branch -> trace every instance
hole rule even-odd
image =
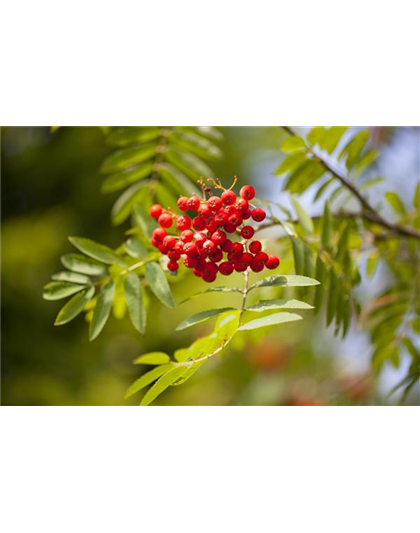
[[[344,187],[348,189],[351,193],[360,203],[363,211],[359,216],[388,229],[394,233],[403,236],[416,238],[420,240],[420,232],[414,228],[389,222],[374,208],[368,202],[350,180],[349,176],[340,172],[332,167],[330,163],[323,159],[323,157],[315,152],[312,148],[305,143],[307,151],[313,155],[324,167],[329,172],[339,180]],[[294,136],[296,135],[292,128],[285,126],[281,126],[289,135]]]

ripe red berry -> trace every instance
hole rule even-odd
[[[236,206],[240,213],[242,213],[246,212],[249,208],[249,204],[247,200],[241,198],[237,201]]]
[[[254,260],[255,263],[261,264],[264,266],[266,263],[268,259],[268,255],[264,252],[259,252],[259,253],[255,255]]]
[[[195,243],[197,247],[200,246],[202,246],[205,241],[207,240],[207,236],[203,233],[197,233],[195,236]]]
[[[249,249],[251,253],[256,254],[262,250],[262,245],[260,241],[252,241],[249,245]]]
[[[208,255],[214,250],[216,249],[216,244],[211,240],[206,240],[203,244],[203,248]]]
[[[251,265],[251,270],[256,273],[259,272],[261,272],[264,268],[264,264],[259,263],[255,262],[255,257]]]
[[[172,216],[166,213],[164,213],[160,215],[158,221],[159,225],[164,228],[168,228],[172,226],[173,222],[173,220]]]
[[[243,211],[242,216],[244,220],[249,220],[247,219],[251,218],[252,212],[250,208],[249,208],[244,212]]]
[[[194,235],[194,233],[190,230],[189,229],[184,231],[181,234],[181,241],[185,243],[192,242]]]
[[[188,198],[184,196],[182,196],[178,199],[177,204],[178,208],[182,211],[187,211],[188,209]]]
[[[217,211],[214,217],[214,221],[217,226],[222,226],[227,223],[228,217],[228,215],[224,210],[220,209],[221,210]]]
[[[233,273],[234,269],[233,263],[229,261],[223,261],[219,266],[219,271],[222,275],[227,276],[231,275]]]
[[[241,236],[245,239],[250,239],[254,236],[255,230],[250,226],[244,226],[241,231]]]
[[[247,268],[248,267],[240,262],[235,262],[234,265],[235,271],[238,272],[245,272]]]
[[[211,262],[205,262],[203,266],[204,266],[204,270],[205,274],[212,275],[216,275],[218,271],[219,270],[217,265],[215,263]]]
[[[175,237],[169,235],[165,237],[162,244],[168,248],[168,250],[173,249],[177,241]]]
[[[179,266],[179,265],[176,261],[170,260],[167,264],[168,271],[169,270],[174,272],[178,270]]]
[[[236,196],[234,192],[230,190],[226,191],[224,191],[221,196],[221,199],[224,205],[232,205],[234,204],[236,200]]]
[[[219,245],[223,244],[226,240],[227,239],[226,235],[223,231],[219,230],[212,234],[211,240],[217,245]]]
[[[201,277],[202,276],[202,272],[198,269],[197,268],[193,268],[193,274],[198,277]]]
[[[176,225],[177,225],[177,227],[180,231],[189,230],[191,226],[191,221],[190,217],[186,215],[183,215],[178,217]]]
[[[152,238],[154,238],[158,243],[162,243],[164,238],[167,236],[167,232],[163,229],[161,228],[157,228],[153,230],[152,234]]]
[[[189,211],[190,210],[196,211],[199,208],[200,204],[200,200],[197,196],[193,196],[189,198],[187,203]]]
[[[183,251],[184,243],[181,241],[177,241],[177,242],[174,247],[173,250],[175,250],[181,254],[183,253]]]
[[[242,254],[239,259],[239,262],[247,268],[251,265],[254,259],[254,257],[251,253],[247,252],[246,252]]]
[[[211,234],[217,231],[218,230],[218,226],[215,223],[213,217],[207,219],[206,226],[206,228]]]
[[[202,276],[203,281],[210,283],[214,282],[216,280],[217,276],[216,274],[210,274],[204,273]]]
[[[198,261],[195,257],[188,255],[187,254],[184,258],[183,262],[186,267],[189,268],[193,268],[197,266],[198,262]]]
[[[253,187],[249,185],[248,185],[241,187],[240,194],[241,198],[245,199],[246,200],[252,200],[255,196],[255,191]]]
[[[242,224],[242,218],[240,214],[238,212],[237,214],[233,214],[228,217],[228,223],[233,225],[235,228]]]
[[[155,204],[151,206],[149,212],[151,217],[155,219],[158,219],[162,213],[163,209],[161,205],[157,204]]]
[[[210,208],[207,204],[203,203],[199,206],[198,210],[198,214],[203,216],[206,218],[210,217],[212,213],[212,212]]]
[[[223,252],[227,253],[231,251],[232,245],[233,244],[231,240],[229,239],[227,239],[222,243],[221,248],[223,251]]]
[[[211,211],[215,212],[222,208],[223,203],[221,199],[222,198],[216,197],[218,196],[214,196],[209,199],[207,204],[211,210]]]
[[[238,258],[243,254],[244,250],[243,244],[236,242],[234,244],[233,242],[230,253],[233,256],[231,257]]]
[[[206,220],[203,216],[199,215],[200,216],[195,217],[192,222],[193,228],[197,231],[201,231],[205,229],[206,227]]]
[[[225,231],[230,234],[235,233],[236,229],[237,226],[231,223],[227,222],[224,226]]]
[[[181,255],[182,254],[178,251],[174,249],[171,249],[168,253],[169,260],[170,259],[174,261],[178,261],[180,259]]]
[[[168,255],[167,254],[169,250],[167,246],[166,246],[162,243],[163,244],[159,244],[158,247],[159,251],[164,255]]]
[[[196,256],[197,254],[197,248],[195,244],[193,243],[187,243],[184,245],[183,252],[188,256]]]
[[[279,266],[280,262],[279,258],[276,256],[272,255],[268,257],[268,259],[265,265],[267,269],[273,270],[277,268]]]
[[[216,247],[213,251],[211,251],[208,255],[211,261],[217,263],[223,259],[223,253],[221,249]]]
[[[252,217],[255,221],[259,222],[263,221],[266,217],[266,213],[263,209],[259,208],[255,208],[252,212]]]

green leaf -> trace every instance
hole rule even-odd
[[[325,281],[327,272],[324,263],[319,255],[316,262],[316,271],[315,276],[319,283],[315,290],[314,305],[316,310],[315,311],[316,315],[318,313],[321,307],[323,300],[325,288]]]
[[[416,317],[412,320],[411,325],[414,332],[420,334],[420,317]]]
[[[207,178],[214,177],[214,173],[206,163],[194,155],[177,148],[172,147],[166,150],[165,155],[165,159],[168,161],[191,179],[195,181],[204,175]]]
[[[249,290],[252,290],[260,287],[275,286],[294,287],[309,286],[318,285],[319,283],[317,280],[303,276],[295,275],[275,275],[264,279],[252,285]]]
[[[134,258],[139,258],[141,259],[147,257],[147,250],[145,246],[141,240],[135,237],[131,237],[123,244],[123,248],[127,254]]]
[[[134,206],[138,203],[142,203],[147,192],[146,186],[146,182],[139,182],[126,189],[119,197],[114,204],[111,211],[111,217],[113,225],[118,225],[124,222],[130,215]]]
[[[411,339],[407,337],[403,338],[403,343],[406,348],[415,361],[420,359],[420,353],[419,349],[415,347]]]
[[[203,159],[219,159],[223,156],[221,150],[209,140],[191,132],[189,133],[175,132],[171,134],[170,139],[172,143],[189,152]]]
[[[176,368],[173,363],[169,363],[161,366],[158,366],[150,371],[144,374],[131,385],[126,392],[125,399],[130,397],[142,389],[155,381],[170,370]]]
[[[367,259],[366,266],[366,272],[369,277],[371,277],[375,272],[378,264],[379,256],[377,255],[372,255]]]
[[[322,229],[322,236],[321,240],[323,248],[328,249],[330,248],[332,241],[333,230],[332,229],[332,220],[329,202],[327,200],[325,203],[324,209]]]
[[[159,365],[170,363],[170,356],[163,352],[153,352],[142,355],[134,360],[135,365],[136,364]]]
[[[313,234],[314,230],[314,226],[312,220],[306,211],[294,196],[290,194],[290,197],[299,220],[299,222],[304,232],[309,235]]]
[[[92,320],[90,324],[89,339],[92,341],[97,338],[108,320],[112,305],[115,292],[115,283],[111,280],[102,287],[98,295],[96,304],[93,310]]]
[[[213,332],[211,335],[201,338],[200,338],[187,348],[183,348],[175,351],[174,354],[175,359],[179,362],[183,362],[200,358],[206,354],[210,354],[213,349],[215,344],[215,340],[217,340],[217,333]]]
[[[382,177],[374,177],[376,178],[372,178],[365,181],[360,185],[360,191],[364,191],[373,186],[384,181],[384,178]]]
[[[53,301],[62,299],[72,295],[85,289],[86,285],[75,284],[63,281],[54,281],[47,284],[44,288],[43,299]]]
[[[304,266],[305,262],[304,257],[305,251],[304,246],[304,242],[298,237],[291,237],[293,252],[295,268],[295,273],[299,275],[304,273]]]
[[[162,163],[160,166],[160,173],[163,179],[166,183],[177,191],[178,194],[190,196],[195,193],[198,194],[199,192],[198,188],[193,184],[192,180],[188,178],[185,174],[169,163]]]
[[[375,150],[369,150],[362,156],[356,165],[355,168],[356,171],[359,172],[366,167],[373,163],[377,158],[379,154],[379,152]]]
[[[312,277],[314,275],[315,271],[315,254],[314,252],[309,245],[305,243],[304,246],[304,270],[303,274],[308,277]]]
[[[144,306],[143,293],[139,277],[134,272],[130,272],[126,277],[124,283],[124,295],[131,321],[136,330],[143,335],[145,334],[146,324],[146,311]]]
[[[343,127],[334,126],[327,130],[323,136],[319,141],[319,145],[321,149],[325,150],[329,153],[332,154],[337,147],[343,135],[348,128]]]
[[[54,324],[56,326],[62,325],[67,323],[74,319],[77,315],[81,313],[87,304],[93,296],[95,291],[94,286],[84,291],[79,293],[72,297],[63,307],[58,314]]]
[[[158,139],[161,134],[161,128],[157,127],[135,127],[131,126],[129,127],[120,127],[113,131],[107,138],[107,144],[114,146],[124,147],[136,143],[143,143],[152,141]]]
[[[80,237],[69,237],[69,241],[78,249],[84,253],[88,256],[99,261],[103,263],[110,264],[116,264],[125,267],[127,266],[126,261],[113,250],[106,246],[95,242],[89,239]]]
[[[311,185],[325,174],[326,170],[325,166],[320,161],[313,159],[309,159],[294,171],[288,178],[285,187],[287,189],[292,193],[301,194]]]
[[[178,366],[171,369],[158,380],[147,392],[143,398],[140,405],[143,406],[147,406],[152,402],[170,386],[184,375],[188,371],[188,367],[184,366]]]
[[[188,301],[204,294],[215,292],[231,293],[232,292],[238,293],[242,293],[242,290],[238,288],[222,287],[212,287],[197,293],[188,297],[180,302],[180,304],[186,303]]]
[[[347,169],[351,169],[358,159],[361,153],[364,148],[369,137],[369,133],[368,130],[363,130],[358,133],[355,136],[344,148],[340,154],[339,159],[341,159],[347,156],[346,161],[346,165]]]
[[[327,326],[330,325],[335,315],[337,307],[339,286],[338,280],[336,276],[331,269],[330,276],[330,282],[328,298],[327,307]]]
[[[123,171],[112,175],[107,178],[103,183],[101,187],[101,192],[106,193],[117,191],[130,185],[151,175],[153,168],[153,163],[147,163],[134,169],[127,171]]]
[[[313,146],[322,143],[323,140],[327,132],[327,131],[326,127],[322,126],[316,126],[311,129],[307,135],[307,139],[309,143]]]
[[[205,311],[200,312],[193,315],[186,319],[177,326],[176,330],[179,331],[188,328],[192,326],[203,322],[211,318],[235,309],[231,307],[226,308],[216,309],[212,309]]]
[[[331,185],[335,183],[334,177],[330,177],[332,178],[328,178],[318,190],[316,193],[314,197],[314,202],[316,202],[323,194],[327,188]]]
[[[92,276],[100,276],[105,275],[109,272],[106,266],[94,260],[80,254],[72,254],[67,254],[61,257],[61,261],[64,266],[70,270],[84,274]]]
[[[149,215],[146,208],[142,205],[137,204],[134,208],[134,214],[135,220],[137,224],[147,239],[150,239],[154,228],[154,222]]]
[[[234,310],[225,313],[218,318],[214,331],[217,336],[217,338],[223,344],[231,338],[236,332],[239,326],[240,314],[240,310]]]
[[[62,271],[57,273],[52,276],[52,279],[56,281],[62,281],[79,284],[86,285],[90,285],[91,281],[89,277],[82,274],[77,273],[73,272]]]
[[[261,312],[278,309],[313,309],[313,306],[301,301],[293,299],[289,300],[283,299],[279,299],[275,300],[263,300],[252,306],[245,309],[246,311],[255,312]]]
[[[151,144],[140,147],[132,147],[118,150],[105,159],[101,167],[101,172],[105,174],[120,171],[127,167],[147,161],[156,155],[156,144]]]
[[[151,289],[158,299],[165,305],[171,308],[174,308],[174,302],[170,287],[165,275],[162,269],[157,262],[151,262],[146,264],[146,271],[145,273],[146,279]]]
[[[297,150],[303,149],[307,148],[305,142],[300,136],[294,135],[293,136],[289,136],[283,143],[281,147],[281,150],[285,152],[293,152]]]
[[[413,199],[413,204],[414,208],[419,209],[420,209],[420,182],[419,182],[416,187],[415,192]]]
[[[288,172],[292,172],[302,165],[306,160],[306,152],[298,151],[300,152],[295,152],[289,155],[282,161],[280,165],[275,172],[275,175],[280,175],[284,174]]]
[[[172,384],[171,386],[178,386],[183,384],[194,375],[197,371],[206,361],[204,360],[196,363],[192,363],[191,366],[189,366],[187,371],[183,374],[181,378]]]
[[[394,210],[396,212],[401,215],[405,214],[405,208],[403,203],[398,194],[392,191],[385,193],[385,197],[388,202]]]
[[[276,325],[283,323],[301,320],[302,318],[301,316],[293,313],[286,313],[282,312],[269,315],[258,319],[252,320],[241,326],[237,331],[250,330]]]

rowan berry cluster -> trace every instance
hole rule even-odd
[[[220,197],[215,195],[207,199],[196,196],[179,198],[177,202],[179,210],[188,214],[179,215],[156,204],[150,208],[150,216],[157,220],[160,227],[153,231],[151,242],[163,254],[169,257],[167,268],[171,271],[177,271],[182,257],[185,267],[192,269],[195,275],[210,283],[215,281],[218,273],[227,277],[234,272],[244,272],[249,268],[254,272],[259,272],[266,268],[273,270],[280,265],[279,257],[265,253],[259,240],[250,240],[254,237],[255,229],[246,221],[262,222],[266,217],[266,212],[261,208],[252,206],[250,202],[255,196],[255,189],[248,184],[241,188],[239,199],[232,190],[225,190],[220,184],[215,186],[223,191]],[[171,235],[166,231],[176,225],[177,235]]]

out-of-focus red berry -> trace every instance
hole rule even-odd
[[[162,243],[164,238],[167,236],[167,232],[162,228],[155,228],[152,233],[152,237],[156,239],[157,242]]]
[[[261,264],[264,266],[266,263],[268,259],[268,255],[264,252],[259,252],[259,253],[255,255],[254,260],[255,263]]]
[[[224,191],[221,196],[221,199],[224,205],[232,205],[234,204],[236,200],[236,196],[234,192],[230,190],[226,191]]]
[[[157,204],[155,204],[151,206],[149,212],[151,217],[155,219],[158,219],[162,213],[163,209],[161,205]]]
[[[177,225],[177,227],[180,231],[189,230],[191,226],[191,221],[190,217],[186,215],[183,215],[178,217],[176,225]]]
[[[197,254],[197,248],[195,244],[193,243],[186,243],[184,246],[183,250],[186,255],[191,256],[196,256]]]
[[[273,270],[277,268],[279,266],[280,262],[279,258],[277,256],[271,255],[270,255],[267,260],[265,265],[267,269]]]
[[[164,213],[160,215],[158,221],[159,225],[164,228],[168,228],[172,226],[173,222],[173,217],[170,215],[166,213]]]
[[[259,253],[262,249],[262,243],[259,241],[252,241],[249,245],[249,249],[251,253],[255,254]]]
[[[182,196],[178,199],[177,204],[178,208],[182,211],[184,211],[184,212],[188,210],[188,198],[184,196]]]
[[[266,213],[263,209],[259,208],[255,208],[252,212],[252,217],[255,221],[259,222],[263,221],[266,217]]]
[[[186,255],[184,258],[183,262],[186,267],[189,268],[193,268],[197,266],[198,260],[194,257],[190,255]]]
[[[214,250],[216,249],[216,244],[211,240],[206,240],[203,244],[203,248],[208,255]]]
[[[185,243],[192,242],[192,241],[194,237],[194,233],[190,230],[189,229],[187,230],[182,231],[180,239]]]
[[[219,230],[212,234],[211,240],[217,245],[219,245],[223,244],[226,240],[227,239],[226,235],[223,231]]]
[[[250,208],[249,208],[244,212],[243,211],[242,216],[244,220],[249,220],[247,219],[251,218],[252,212]]]
[[[165,237],[162,244],[168,248],[168,250],[173,249],[177,241],[175,237],[169,235]]]
[[[170,260],[167,264],[168,271],[169,270],[174,272],[177,271],[179,269],[179,265],[176,261],[172,260]]]
[[[169,251],[168,254],[169,259],[174,260],[172,261],[177,261],[180,259],[181,255],[182,254],[178,251],[174,249],[173,249]]]
[[[211,216],[212,212],[210,208],[207,204],[203,203],[199,206],[199,207],[197,211],[199,215],[201,215],[207,218]]]
[[[223,252],[227,253],[231,251],[232,245],[233,244],[231,240],[229,239],[227,239],[222,243],[221,248],[223,251]]]
[[[253,187],[249,185],[248,185],[241,187],[240,194],[241,198],[242,198],[249,201],[250,200],[252,200],[255,196],[255,191]]]

